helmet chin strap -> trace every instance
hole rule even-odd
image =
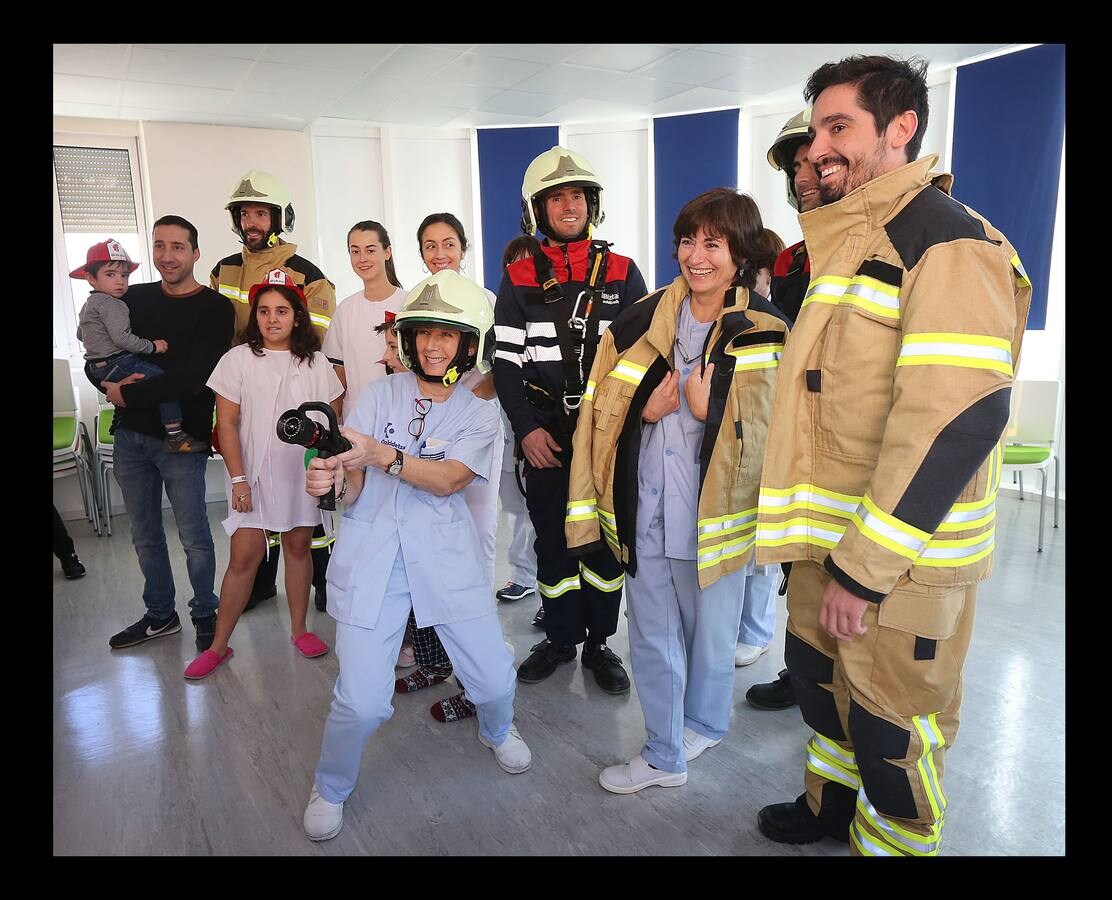
[[[277,245],[279,241],[279,237],[277,233],[272,231],[267,241],[267,247],[271,248]]]

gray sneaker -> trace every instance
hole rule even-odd
[[[177,633],[181,631],[181,624],[178,616],[175,611],[167,620],[157,620],[145,614],[142,619],[111,637],[109,643],[111,649],[120,649],[136,645],[152,639]]]

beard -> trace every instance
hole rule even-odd
[[[832,164],[839,164],[843,166],[843,177],[836,183],[819,180],[819,193],[823,205],[835,202],[854,190],[882,174],[883,146],[878,142],[875,152],[870,156],[863,155],[851,163],[843,157],[823,161],[823,167]]]

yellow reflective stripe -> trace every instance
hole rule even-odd
[[[941,820],[947,804],[946,798],[941,788],[941,781],[934,763],[933,753],[945,746],[946,742],[937,723],[937,712],[913,717],[912,721],[920,736],[923,749],[916,766],[922,779],[924,791],[930,804],[935,821]]]
[[[848,762],[828,750],[826,746],[819,744],[816,733],[807,744],[808,763],[814,762],[817,768],[816,773],[827,777],[831,771],[841,775],[840,782],[856,789],[860,787],[860,776],[855,762]]]
[[[538,580],[537,585],[540,592],[545,598],[556,598],[571,590],[577,590],[581,588],[579,576],[577,575],[562,580],[555,585],[549,586],[542,583]]]
[[[772,524],[758,524],[757,533],[757,546],[772,547],[796,543],[812,544],[833,550],[845,531],[845,526],[838,525],[802,517],[798,517]]]
[[[822,758],[814,753],[809,743],[806,764],[806,768],[822,778],[839,783],[853,790],[858,790],[860,786],[859,778],[831,762]]]
[[[862,497],[827,491],[811,484],[798,484],[789,488],[783,489],[762,488],[759,495],[758,512],[765,514],[778,514],[798,509],[813,509],[845,518],[850,518],[860,504]]]
[[[734,372],[778,367],[783,347],[783,343],[776,343],[743,348],[736,350],[728,350],[727,353],[735,357]]]
[[[272,548],[281,546],[281,534],[276,532],[277,533],[268,533],[267,538],[268,546]]]
[[[941,540],[931,541],[922,555],[915,561],[916,565],[931,567],[957,567],[971,564],[984,558],[994,550],[994,525],[989,532],[969,538],[958,540]]]
[[[596,382],[588,380],[582,399],[586,401],[593,401],[596,387]]]
[[[736,531],[745,526],[756,522],[757,508],[752,508],[737,513],[733,513],[718,517],[699,520],[697,524],[699,542],[712,536],[719,536]]]
[[[819,733],[815,732],[812,737],[812,741],[845,766],[857,772],[857,767],[855,753],[840,746],[830,739]]]
[[[899,298],[899,289],[866,275],[859,275],[851,279],[840,276],[820,276],[812,281],[805,296],[801,309],[814,302],[836,305],[845,302],[885,318],[900,319]]]
[[[719,544],[698,555],[697,569],[704,569],[721,563],[728,559],[736,557],[744,553],[756,544],[756,533]]]
[[[1009,261],[1017,273],[1017,280],[1020,286],[1031,286],[1031,282],[1017,254],[1014,254]]]
[[[566,521],[582,521],[591,520],[597,518],[597,506],[595,498],[591,498],[587,500],[580,500],[570,501],[567,505]]]
[[[323,537],[316,537],[311,539],[311,549],[319,549],[327,547],[334,543],[335,537],[321,536]]]
[[[863,856],[896,856],[901,855],[893,848],[889,848],[876,843],[867,832],[862,829],[855,818],[850,826],[849,832],[851,840]]]
[[[996,447],[996,455],[995,476],[992,480],[991,485],[991,494],[994,498],[1001,482],[1003,461],[1003,437]]]
[[[990,523],[996,518],[996,510],[994,504],[983,514],[977,511],[971,511],[963,513],[950,513],[938,527],[937,532],[951,532],[968,530],[981,527]]]
[[[881,510],[867,495],[862,500],[862,504],[851,518],[863,535],[872,541],[910,560],[915,560],[923,550],[931,536]]]
[[[989,336],[954,333],[912,333],[904,336],[896,366],[923,365],[946,365],[993,370],[1013,376],[1011,345],[1009,341]]]
[[[331,319],[329,316],[323,314],[310,312],[310,317],[312,324],[322,328],[327,329],[330,327]]]
[[[894,821],[881,815],[869,801],[862,786],[858,793],[857,808],[865,819],[879,832],[879,837],[897,851],[915,856],[933,856],[938,854],[941,840],[942,820],[937,820],[929,825],[930,835],[917,834],[901,827]]]
[[[621,590],[624,583],[624,574],[620,573],[615,579],[608,580],[603,578],[580,561],[580,572],[582,579],[592,586],[601,591],[606,592],[613,592]]]
[[[647,367],[642,366],[624,359],[618,362],[613,370],[608,375],[635,385],[639,385],[644,376],[647,371]]]
[[[249,292],[240,290],[238,286],[231,285],[219,284],[218,291],[220,294],[242,303],[249,303]]]

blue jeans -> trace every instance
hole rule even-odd
[[[743,608],[737,643],[751,646],[766,647],[771,641],[775,630],[777,610],[777,592],[781,578],[781,568],[776,564],[771,575],[764,574],[764,567],[758,567],[755,573],[744,578]]]
[[[165,374],[162,368],[131,353],[124,353],[99,362],[85,361],[85,373],[94,386],[99,388],[102,381],[116,382],[131,374],[143,374],[146,381]],[[160,420],[164,426],[169,423],[181,424],[182,420],[182,410],[180,402],[175,400],[159,404]]]
[[[189,602],[191,616],[196,618],[215,615],[219,601],[214,591],[216,563],[214,544],[207,516],[205,497],[205,473],[208,456],[200,453],[181,454],[166,452],[161,440],[120,427],[115,434],[114,470],[130,520],[132,540],[145,581],[143,599],[149,616],[163,621],[175,612],[175,588],[162,520],[161,500],[163,484],[169,498],[185,556],[193,597]]]

